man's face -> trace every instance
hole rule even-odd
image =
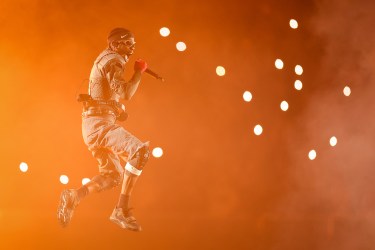
[[[123,56],[130,56],[134,53],[135,47],[135,42],[134,37],[130,37],[125,40],[119,40],[118,43],[117,49],[117,53],[121,54]]]

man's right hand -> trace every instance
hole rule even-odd
[[[137,59],[135,62],[134,66],[134,70],[137,71],[141,71],[142,74],[147,68],[148,67],[146,62],[145,61],[141,59]]]

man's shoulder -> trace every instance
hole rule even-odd
[[[121,55],[114,51],[107,49],[103,51],[102,51],[97,58],[97,60],[96,61],[101,63],[102,64],[106,64],[110,62],[120,63],[120,64],[124,65],[126,62],[125,58],[121,56]]]

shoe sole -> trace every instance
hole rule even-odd
[[[62,227],[66,227],[69,224],[71,216],[68,215],[68,210],[67,206],[68,204],[68,200],[70,197],[69,192],[66,190],[64,190],[61,194],[60,198],[60,202],[59,204],[57,213],[58,219],[59,222]]]

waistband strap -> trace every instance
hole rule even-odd
[[[110,115],[112,115],[116,117],[117,116],[115,112],[111,110],[107,109],[90,109],[82,112],[82,117],[93,116]]]

